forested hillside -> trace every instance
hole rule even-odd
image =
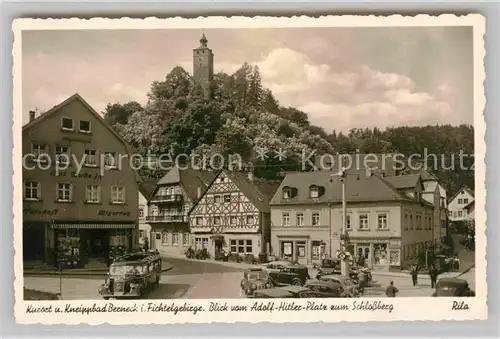
[[[175,67],[163,81],[155,81],[151,86],[148,103],[143,107],[137,102],[109,104],[104,112],[106,120],[140,153],[162,153],[207,155],[218,153],[223,155],[240,154],[245,163],[254,167],[258,176],[277,179],[280,171],[300,169],[300,156],[313,150],[318,154],[353,153],[374,153],[399,152],[408,155],[415,153],[424,155],[424,148],[428,154],[442,154],[446,168],[451,167],[451,162],[460,163],[458,155],[461,149],[466,155],[474,152],[474,131],[471,125],[452,126],[448,125],[434,126],[389,128],[383,131],[376,129],[353,129],[346,134],[334,131],[327,131],[310,123],[307,114],[295,108],[282,106],[275,98],[270,90],[263,87],[258,67],[252,67],[246,63],[232,75],[221,73],[215,74],[211,99],[207,100],[199,86],[194,85],[191,75],[180,67]],[[440,169],[435,172],[453,194],[462,184],[474,188],[474,173],[456,166],[451,170]],[[282,149],[287,158],[280,161],[271,152],[265,160],[257,159],[256,148]],[[462,162],[469,166],[471,157]],[[427,165],[432,166],[433,162],[430,158]],[[440,155],[438,167],[442,167]]]

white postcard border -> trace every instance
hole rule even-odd
[[[478,14],[471,14],[466,16],[444,15],[437,16],[421,15],[410,17],[395,15],[385,17],[377,16],[325,16],[314,18],[305,16],[295,17],[203,17],[192,19],[177,18],[163,19],[152,18],[140,19],[116,19],[94,18],[89,20],[81,19],[16,19],[13,24],[14,38],[13,56],[14,92],[13,131],[14,145],[13,150],[14,182],[13,201],[14,227],[15,314],[16,322],[27,324],[103,324],[148,324],[187,323],[282,322],[347,322],[421,320],[472,320],[487,319],[486,246],[486,218],[485,155],[486,151],[484,111],[485,103],[484,81],[486,76],[484,66],[485,49],[484,44],[485,18]],[[475,274],[476,288],[476,297],[463,299],[469,306],[469,310],[451,311],[452,302],[461,300],[424,297],[405,298],[313,299],[316,304],[335,305],[366,301],[370,303],[378,301],[384,304],[393,304],[393,312],[383,311],[273,311],[207,312],[211,302],[230,305],[245,305],[249,308],[258,300],[246,299],[212,300],[172,299],[163,300],[115,301],[23,301],[22,226],[22,184],[21,158],[22,102],[22,30],[61,29],[168,29],[296,27],[386,27],[390,26],[428,26],[474,26],[474,112],[475,146],[476,256]],[[106,318],[99,312],[84,313],[73,312],[27,313],[27,307],[51,306],[54,311],[57,306],[64,310],[68,304],[75,308],[82,306],[88,307],[110,305],[129,307],[136,304],[139,312],[107,312]],[[206,310],[195,315],[191,312],[180,312],[175,315],[170,312],[141,312],[141,307],[150,303],[168,305],[199,305]],[[289,300],[273,300],[276,305]],[[301,300],[296,302],[307,303]]]

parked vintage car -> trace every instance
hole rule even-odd
[[[475,293],[469,286],[468,282],[466,280],[457,278],[440,278],[437,283],[435,292],[431,295],[434,297],[474,297]]]
[[[264,269],[269,275],[271,279],[274,286],[293,285],[298,285],[303,286],[310,277],[307,267],[298,263],[287,260],[281,260],[277,261],[273,261],[266,264]]]
[[[246,296],[253,296],[254,290],[269,288],[273,287],[268,273],[261,268],[252,268],[247,270],[243,273],[243,277],[240,283],[241,290],[243,291]]]
[[[343,288],[339,283],[331,281],[319,280],[311,280],[306,283],[305,287],[311,290],[314,294],[316,298],[335,298],[344,297],[345,295]]]
[[[110,265],[109,272],[104,284],[100,286],[98,292],[104,299],[117,298],[139,298],[148,291],[158,287],[162,269],[161,257],[157,251],[153,252],[139,252],[127,254],[120,257],[116,258],[114,262]]]
[[[256,290],[253,297],[256,298],[314,298],[315,296],[314,292],[307,288],[300,286],[286,285],[288,286],[284,286],[273,288]]]
[[[318,279],[322,276],[324,275],[341,274],[341,261],[342,260],[338,259],[324,258],[326,259],[322,259],[317,271],[316,279]]]
[[[320,280],[324,281],[328,281],[335,282],[341,285],[343,289],[344,293],[344,297],[358,297],[359,295],[359,287],[353,280],[348,277],[340,275],[327,275],[321,277]]]

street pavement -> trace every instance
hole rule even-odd
[[[162,275],[159,288],[146,295],[145,299],[174,299],[181,298],[198,299],[221,298],[243,298],[239,286],[244,266],[238,268],[225,263],[195,261],[178,258],[164,258],[165,261],[175,267]],[[370,286],[365,289],[365,297],[385,297],[385,291],[391,280],[399,290],[398,297],[405,297],[430,296],[433,292],[428,277],[420,276],[418,286],[413,286],[410,275],[398,273],[391,275],[373,272],[373,280]],[[62,295],[65,300],[99,300],[98,289],[103,280],[90,277],[62,277]],[[57,276],[49,277],[25,276],[24,281],[25,288],[46,292],[59,293],[60,280]],[[462,276],[474,287],[474,269]],[[310,268],[310,274],[313,278],[317,274],[315,269]]]

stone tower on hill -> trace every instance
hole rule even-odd
[[[207,46],[208,41],[203,32],[202,38],[200,40],[200,46],[193,50],[193,74],[195,82],[200,85],[203,89],[207,98],[211,96],[211,86],[213,81],[214,67],[214,55],[211,49]]]

